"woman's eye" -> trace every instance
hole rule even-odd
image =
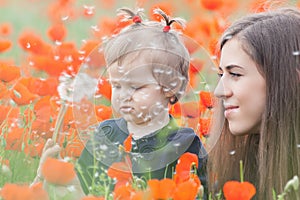
[[[233,77],[240,77],[241,75],[241,74],[230,72],[229,74]]]
[[[217,75],[221,78],[223,75],[223,73],[217,73]]]

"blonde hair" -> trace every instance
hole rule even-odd
[[[172,104],[176,103],[177,100],[181,98],[185,91],[188,81],[188,72],[190,57],[178,31],[172,29],[167,31],[164,30],[168,23],[172,22],[167,18],[168,22],[164,23],[153,21],[139,21],[126,27],[118,34],[111,37],[104,45],[104,55],[106,63],[108,67],[117,61],[120,66],[124,60],[129,58],[131,61],[137,58],[143,58],[145,63],[150,65],[148,66],[152,68],[153,76],[162,87],[165,92],[171,92],[176,98],[175,102],[169,102]],[[128,14],[130,19],[136,16],[140,17],[141,10],[137,13],[132,12],[130,9],[124,8],[120,10]],[[176,77],[176,81],[179,85],[174,86],[174,77]],[[177,17],[174,21],[182,23]],[[159,14],[164,15],[164,13],[159,9]]]

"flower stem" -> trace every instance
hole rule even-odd
[[[61,127],[63,123],[64,117],[66,113],[68,107],[66,103],[64,101],[61,105],[58,115],[55,126],[54,132],[52,138],[53,141],[56,142],[58,134],[58,133],[61,129]]]
[[[240,160],[240,176],[241,182],[244,182],[243,169],[243,162],[244,161]]]

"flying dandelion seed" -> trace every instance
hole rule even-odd
[[[65,21],[69,19],[69,16],[64,16],[60,19],[63,21]]]
[[[62,45],[62,42],[61,41],[57,41],[56,39],[55,44],[55,45],[60,46]]]
[[[98,32],[100,31],[100,28],[96,25],[92,25],[91,28],[93,31]]]
[[[236,152],[237,151],[233,150],[229,152],[230,155],[234,155]]]
[[[300,51],[294,51],[293,54],[293,56],[299,56],[300,55]]]
[[[172,82],[170,85],[173,87],[177,86],[178,83],[176,82]]]

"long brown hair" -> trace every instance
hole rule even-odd
[[[229,180],[239,180],[239,161],[242,160],[244,164],[244,179],[252,183],[256,186],[257,192],[255,198],[260,199],[273,199],[271,190],[275,190],[277,194],[282,192],[286,183],[296,175],[300,176],[300,151],[299,147],[300,141],[300,77],[299,73],[300,69],[300,12],[295,8],[282,8],[280,9],[246,16],[232,24],[224,33],[220,43],[220,50],[228,40],[234,37],[241,42],[246,53],[256,62],[258,70],[266,80],[266,103],[261,125],[260,134],[251,134],[244,136],[235,136],[230,133],[227,120],[223,124],[215,123],[211,130],[217,130],[222,129],[220,137],[214,146],[209,156],[208,168],[210,176],[210,190],[214,195],[221,190],[225,182]],[[291,193],[288,199],[296,199],[296,194]],[[223,109],[221,104],[215,109]],[[216,131],[211,134],[218,134]]]

